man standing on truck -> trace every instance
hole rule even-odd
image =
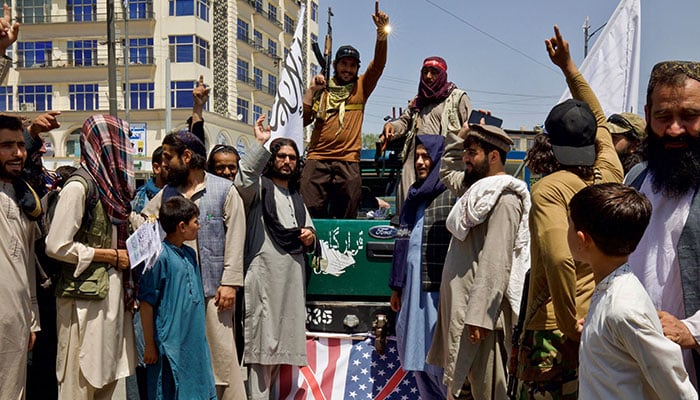
[[[413,167],[414,159],[415,140],[418,134],[438,134],[445,136],[447,132],[457,133],[468,118],[472,108],[470,100],[466,92],[447,80],[447,62],[441,57],[433,56],[425,59],[422,65],[418,93],[410,103],[407,109],[397,120],[388,122],[384,126],[380,140],[383,142],[405,137],[405,142],[402,154],[402,158],[404,162],[401,174],[401,180],[397,189],[396,213],[400,213],[403,202],[410,187],[416,179]]]
[[[450,238],[445,222],[454,202],[455,198],[439,179],[440,162],[444,149],[444,137],[439,135],[421,135],[416,138],[415,169],[416,182],[409,188],[407,197],[400,215],[400,228],[395,244],[389,285],[392,289],[391,308],[397,313],[396,330],[399,357],[404,370],[413,372],[421,399],[446,398],[446,388],[442,381],[442,369],[425,363],[425,359],[431,343],[437,319],[437,314],[441,273]]]
[[[511,271],[521,271],[526,267],[529,238],[527,224],[527,215],[530,202],[526,184],[505,173],[506,155],[513,142],[502,129],[494,126],[474,124],[466,126],[459,132],[464,141],[456,135],[448,133],[448,143],[440,172],[446,186],[456,194],[468,189],[454,206],[447,220],[447,228],[452,234],[442,273],[438,319],[433,342],[426,361],[444,368],[444,382],[447,387],[448,399],[458,398],[467,379],[475,399],[506,399],[505,343],[504,334],[509,334],[514,312],[519,306],[519,299],[513,300],[507,292],[511,284]],[[454,165],[461,152],[465,170],[446,170],[446,165]]]
[[[348,45],[342,46],[337,50],[333,64],[335,76],[327,83],[323,75],[318,75],[313,78],[310,86],[303,96],[303,116],[304,126],[315,123],[310,142],[305,166],[302,171],[300,191],[313,218],[339,218],[352,219],[356,218],[360,202],[361,192],[361,178],[359,166],[364,112],[364,106],[382,74],[386,60],[389,17],[380,10],[376,0],[375,11],[372,17],[377,28],[374,59],[370,63],[365,73],[358,77],[360,62],[360,55],[357,49]]]

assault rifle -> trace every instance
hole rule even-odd
[[[331,17],[334,15],[330,6],[328,10],[327,29],[327,33],[325,37],[324,51],[322,53],[317,42],[312,43],[312,48],[316,58],[321,68],[321,72],[324,76],[327,85],[330,78],[330,71],[332,63],[332,32]]]

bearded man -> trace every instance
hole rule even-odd
[[[303,118],[304,126],[314,123],[314,127],[308,147],[307,159],[302,173],[300,190],[311,215],[315,218],[341,218],[352,219],[356,218],[361,198],[361,179],[359,165],[362,142],[362,126],[364,115],[364,106],[376,86],[385,66],[387,53],[387,29],[389,17],[378,9],[378,0],[375,4],[375,12],[372,16],[376,29],[376,37],[374,57],[364,74],[358,76],[360,65],[360,55],[358,50],[351,46],[342,46],[337,50],[333,64],[336,75],[327,83],[323,75],[316,75],[303,97]]]
[[[3,239],[0,243],[0,268],[3,277],[0,281],[0,295],[3,305],[0,309],[0,334],[3,338],[0,342],[0,377],[3,398],[24,398],[27,366],[27,352],[33,347],[35,332],[39,330],[38,319],[38,310],[35,291],[35,270],[34,243],[40,234],[39,228],[35,221],[38,215],[32,216],[24,212],[18,199],[21,192],[30,193],[35,200],[34,206],[38,206],[38,198],[26,182],[21,179],[22,169],[27,156],[23,135],[22,121],[18,118],[6,115],[0,115],[0,229],[3,233]]]
[[[645,165],[641,164],[630,172],[625,181],[646,195],[652,203],[652,216],[644,235],[635,252],[630,255],[629,264],[650,295],[659,314],[665,336],[683,348],[686,370],[697,388],[700,362],[697,351],[700,337],[700,223],[700,200],[697,195],[700,182],[700,62],[666,61],[654,66],[649,80],[645,110],[647,138],[644,154],[649,162]]]

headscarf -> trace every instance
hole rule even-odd
[[[135,183],[133,165],[133,148],[129,140],[129,126],[127,122],[115,117],[107,115],[95,115],[88,118],[83,125],[80,139],[81,151],[81,166],[87,170],[94,179],[99,193],[102,205],[112,224],[117,225],[117,240],[119,248],[125,248],[126,239],[128,235],[127,227],[128,217],[132,209],[130,202],[135,193]]]
[[[447,81],[447,66],[445,60],[440,57],[435,56],[426,58],[423,63],[422,68],[433,67],[438,70],[438,76],[431,85],[424,81],[422,71],[417,95],[410,104],[410,109],[419,110],[429,104],[439,103],[445,100],[456,86],[454,83]]]
[[[400,225],[394,247],[394,255],[392,259],[392,269],[390,287],[395,288],[401,288],[405,282],[405,265],[407,261],[410,237],[417,218],[420,207],[429,204],[446,189],[439,176],[440,162],[444,151],[445,139],[442,135],[417,135],[416,142],[416,148],[420,143],[425,147],[432,161],[432,167],[426,179],[415,183],[410,187],[405,201],[400,213]]]

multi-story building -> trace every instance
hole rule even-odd
[[[318,1],[314,0],[115,0],[117,84],[116,99],[119,117],[127,119],[132,126],[132,140],[142,161],[136,164],[147,169],[150,153],[158,146],[168,130],[184,126],[193,109],[192,91],[199,76],[212,88],[207,109],[204,113],[207,147],[217,143],[231,144],[244,152],[253,139],[252,126],[259,115],[270,113],[283,67],[283,60],[292,42],[302,1],[306,4],[303,50],[305,77],[316,70],[310,41],[318,36]],[[14,67],[0,89],[0,111],[18,112],[31,118],[46,110],[61,110],[61,126],[47,136],[48,145],[55,156],[54,163],[68,163],[79,156],[79,134],[82,124],[90,114],[109,113],[107,19],[107,0],[13,0],[12,12],[22,23],[18,40],[8,55],[14,60]]]

